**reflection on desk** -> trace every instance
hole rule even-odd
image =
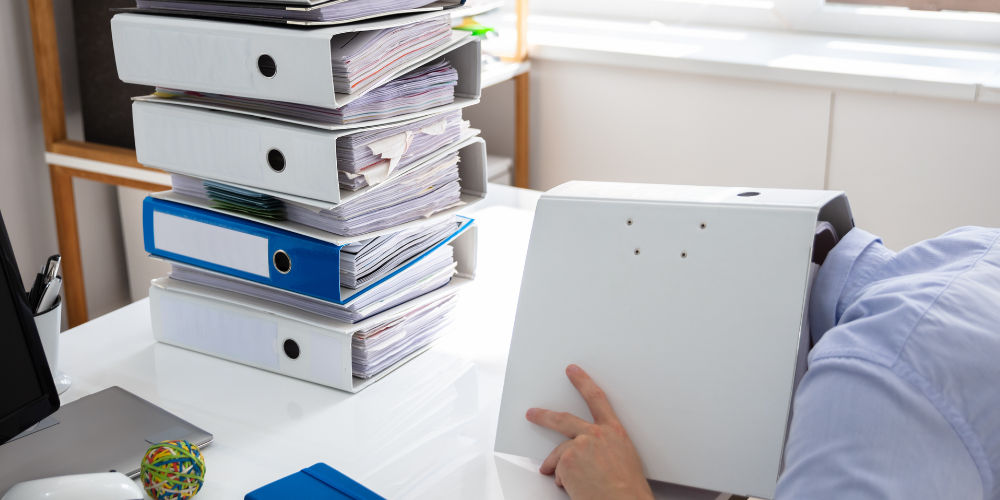
[[[493,451],[503,381],[523,266],[534,209],[539,193],[491,184],[488,198],[468,212],[480,226],[480,248],[476,282],[464,289],[457,330],[431,349],[359,394],[350,394],[153,341],[147,300],[143,300],[63,333],[61,349],[63,368],[75,376],[76,383],[61,397],[64,404],[112,385],[119,386],[215,434],[216,442],[204,450],[208,474],[197,500],[242,499],[246,493],[320,461],[326,463],[389,499],[503,499],[501,479],[511,500],[523,498],[569,498],[548,477],[537,474],[538,463],[518,457],[496,456]],[[658,498],[715,500],[718,495],[654,485]]]
[[[353,395],[163,344],[152,340],[148,302],[143,300],[66,332],[62,337],[63,368],[75,375],[76,384],[62,397],[64,403],[116,384],[214,433],[216,442],[204,450],[208,472],[199,500],[240,499],[250,491],[318,462],[325,462],[383,496],[394,499],[449,498],[503,499],[492,451],[507,354],[534,205],[539,193],[491,184],[489,197],[469,212],[481,223],[478,280],[463,291],[457,330],[438,345],[359,394]]]

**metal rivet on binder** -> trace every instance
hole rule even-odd
[[[272,57],[266,54],[263,54],[257,58],[257,66],[260,73],[266,78],[273,78],[276,74],[277,69],[276,67],[276,63]]]
[[[688,254],[686,253],[688,252],[682,252],[681,255],[682,258],[686,258]]]
[[[287,274],[291,268],[291,263],[290,258],[286,252],[282,250],[277,250],[273,256],[273,263],[276,270],[283,274]]]
[[[279,149],[270,149],[267,154],[266,159],[269,166],[274,172],[279,173],[284,171],[286,164],[285,158]]]
[[[634,251],[635,256],[640,254],[640,250],[641,249],[637,248]]]
[[[286,355],[291,359],[297,359],[300,354],[300,348],[298,344],[294,340],[290,339],[286,339],[283,344],[283,350]]]
[[[627,225],[630,226],[633,224],[633,221],[630,217],[626,222]]]
[[[705,223],[701,223],[700,226],[701,229],[705,229],[707,228],[707,224]]]

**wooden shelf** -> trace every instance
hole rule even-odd
[[[527,61],[519,63],[500,61],[487,64],[483,66],[481,86],[484,88],[512,79],[517,76],[526,73],[530,71],[531,63]]]

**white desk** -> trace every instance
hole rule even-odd
[[[115,384],[214,434],[216,440],[204,450],[207,471],[206,484],[195,500],[239,500],[252,490],[318,462],[325,462],[389,499],[467,499],[502,500],[501,478],[510,500],[528,498],[569,499],[549,478],[536,473],[540,462],[508,456],[495,460],[493,451],[502,388],[521,277],[535,204],[541,193],[491,184],[487,199],[466,211],[480,226],[477,280],[461,292],[459,328],[435,347],[356,395],[155,342],[152,337],[148,300],[142,300],[62,334],[60,367],[74,379],[73,387],[60,398],[64,404]],[[656,497],[680,500],[717,500],[730,496],[654,483]]]
[[[63,333],[61,341],[61,366],[75,380],[71,389],[61,397],[64,404],[115,384],[213,433],[216,441],[205,449],[207,481],[197,500],[239,499],[256,488],[318,462],[327,463],[389,499],[436,498],[503,499],[492,451],[517,297],[537,192],[490,184],[490,197],[468,210],[480,225],[477,281],[461,292],[459,330],[425,353],[372,386],[355,395],[155,342],[152,337],[148,301],[143,300]]]

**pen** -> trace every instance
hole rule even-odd
[[[42,294],[45,282],[44,274],[45,268],[43,264],[42,271],[37,274],[33,284],[28,295],[29,307],[35,309]]]
[[[61,262],[61,256],[57,254],[50,257],[47,262],[45,274],[46,282],[53,280],[58,274],[59,269]]]
[[[45,312],[53,306],[58,296],[61,286],[62,278],[58,276],[48,282],[35,310],[35,314]]]

